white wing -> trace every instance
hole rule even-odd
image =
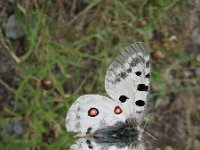
[[[105,87],[107,92],[112,99],[121,103],[123,107],[124,110],[127,110],[128,118],[132,118],[136,119],[139,123],[141,123],[146,103],[147,103],[147,97],[149,89],[150,67],[150,58],[149,54],[150,50],[144,43],[140,42],[128,46],[113,62],[112,62],[107,71],[105,82]]]
[[[86,139],[80,138],[82,139],[78,139],[75,144],[73,144],[70,148],[70,150],[92,150],[90,149],[95,150],[145,150],[145,148],[143,144],[144,143],[140,143],[136,146],[132,147],[126,146],[122,147],[118,147],[114,145],[109,145],[109,143],[105,144],[106,143],[97,143],[92,140],[88,139]]]
[[[70,148],[70,150],[92,150],[90,149],[95,150],[102,150],[100,146],[96,143],[94,141],[82,138],[81,138],[77,140],[75,144],[73,144]]]
[[[112,100],[106,97],[98,95],[84,95],[80,97],[72,104],[72,105],[69,110],[66,119],[66,125],[67,131],[74,132],[75,132],[82,136],[91,134],[98,129],[108,126],[114,125],[117,121],[123,121],[123,123],[126,119],[124,113],[120,111],[118,102]],[[115,112],[117,107],[117,115]]]

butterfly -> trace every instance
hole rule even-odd
[[[110,98],[96,94],[88,94],[80,96],[72,105],[67,113],[66,124],[67,131],[76,133],[79,138],[74,145],[71,146],[71,150],[133,150],[144,150],[145,148],[142,139],[143,130],[142,125],[148,100],[150,77],[151,64],[150,61],[150,50],[149,46],[142,42],[137,42],[125,48],[110,65],[107,70],[105,81],[105,88]]]

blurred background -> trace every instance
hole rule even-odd
[[[107,67],[116,56],[126,47],[133,42],[144,41],[151,46],[152,63],[151,88],[149,104],[150,113],[147,114],[148,122],[146,130],[159,139],[154,140],[145,135],[145,143],[148,150],[200,150],[200,0],[93,0],[35,0],[31,1],[21,0],[16,1],[12,0],[0,0],[0,24],[1,28],[0,33],[0,150],[12,150],[13,148],[17,150],[67,150],[74,141],[72,134],[66,132],[65,125],[65,119],[67,111],[71,105],[80,95],[88,93],[96,93],[107,95],[104,88],[104,80]]]

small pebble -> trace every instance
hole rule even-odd
[[[14,40],[17,40],[23,37],[24,35],[24,31],[22,27],[17,20],[15,16],[16,15],[12,15],[6,20],[8,21],[4,21],[3,26],[4,31],[7,38]]]
[[[153,59],[158,60],[160,60],[164,58],[164,56],[162,52],[158,50],[154,51],[153,50],[152,55]]]
[[[53,87],[53,81],[51,79],[47,78],[46,78],[42,80],[41,81],[41,85],[44,90],[51,90]]]
[[[18,120],[13,120],[15,121],[10,121],[8,125],[8,134],[13,135],[14,134],[18,136],[22,136],[24,133],[24,126],[22,121]]]

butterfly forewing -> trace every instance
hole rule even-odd
[[[139,123],[140,122],[142,121],[143,117],[144,110],[147,103],[147,97],[149,89],[150,67],[150,58],[149,54],[150,50],[148,46],[141,42],[138,42],[127,47],[110,65],[107,71],[105,82],[105,87],[108,94],[113,100],[120,102],[125,112],[127,118],[132,118],[137,119]]]

